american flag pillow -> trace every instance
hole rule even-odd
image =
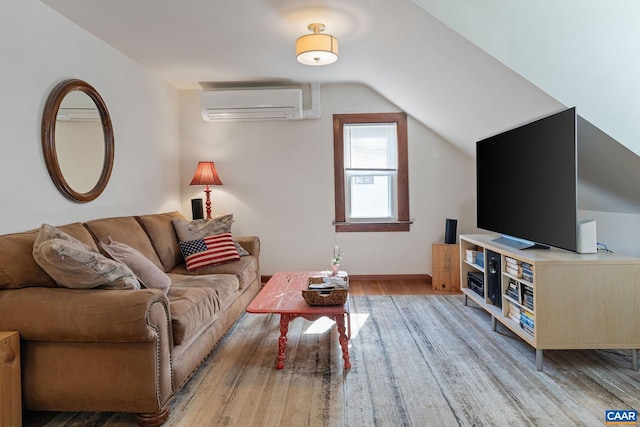
[[[232,233],[228,232],[185,242],[179,242],[180,249],[186,262],[186,268],[190,271],[200,268],[238,260],[241,259],[233,242]]]

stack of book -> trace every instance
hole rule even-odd
[[[505,257],[506,265],[506,272],[518,278],[521,278],[523,273],[523,268],[521,262],[513,258],[509,257]]]
[[[522,271],[522,275],[521,277],[525,280],[530,281],[528,282],[533,282],[533,265],[529,263],[523,262],[521,263]]]
[[[478,252],[477,250],[466,250],[465,257],[466,261],[472,264],[476,264]]]
[[[534,334],[534,314],[523,308],[520,311],[520,324],[521,328],[532,335]]]
[[[519,292],[519,288],[518,283],[515,279],[510,279],[509,282],[506,292],[507,296],[511,298],[515,301],[520,301]]]
[[[521,308],[517,305],[511,302],[509,302],[508,311],[507,316],[515,322],[519,324],[521,321]]]
[[[522,289],[522,296],[521,303],[527,308],[533,311],[534,309],[533,289],[529,286],[522,284],[521,291]]]

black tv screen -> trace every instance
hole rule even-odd
[[[477,227],[536,244],[577,251],[576,231],[577,221],[577,162],[576,109],[572,108],[476,142],[477,204]]]

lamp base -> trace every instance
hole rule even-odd
[[[206,208],[206,215],[207,213],[206,219],[212,219],[211,214],[211,204],[210,195],[211,191],[208,185],[207,184],[205,188],[206,200],[206,204],[205,202]]]

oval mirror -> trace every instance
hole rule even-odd
[[[44,110],[42,128],[42,139],[45,162],[50,175],[58,190],[68,199],[78,202],[88,202],[98,197],[106,187],[112,170],[114,157],[114,144],[112,124],[106,105],[97,91],[91,85],[81,80],[74,79],[64,81],[54,88],[49,96]]]

